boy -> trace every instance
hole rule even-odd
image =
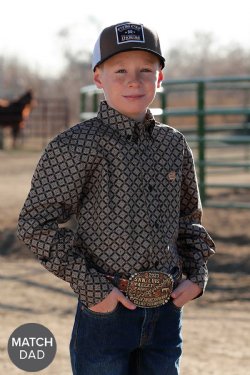
[[[148,107],[155,97],[156,89],[162,84],[165,61],[162,55],[157,34],[143,25],[126,22],[105,28],[96,43],[93,55],[94,83],[104,91],[106,101],[101,102],[97,117],[79,124],[56,137],[48,146],[38,165],[33,178],[31,190],[20,215],[18,234],[37,256],[44,267],[69,283],[79,298],[70,346],[73,375],[178,375],[182,343],[181,334],[182,305],[201,295],[207,281],[207,258],[214,253],[214,243],[201,225],[201,209],[192,155],[183,135],[174,129],[156,122]],[[75,213],[79,225],[75,232],[57,225],[67,221]]]

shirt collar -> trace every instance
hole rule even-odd
[[[136,132],[139,135],[144,132],[147,132],[151,137],[155,124],[155,120],[149,108],[146,113],[145,120],[141,122],[136,121],[122,114],[108,105],[106,101],[102,101],[100,104],[99,111],[97,117],[105,124],[113,128],[114,129],[118,130],[125,135],[133,136]]]

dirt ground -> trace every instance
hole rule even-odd
[[[249,232],[250,210],[229,210],[206,208],[204,212],[204,224],[217,243],[217,255],[210,260],[210,278],[206,293],[203,297],[188,304],[184,310],[183,328],[184,350],[181,365],[182,375],[246,375],[250,370],[250,340],[249,336],[250,318],[250,236]],[[0,275],[0,374],[18,375],[25,373],[15,367],[9,359],[7,351],[7,344],[9,336],[19,325],[32,322],[43,324],[53,332],[57,342],[57,354],[52,364],[40,373],[54,375],[66,375],[71,374],[69,353],[68,348],[77,300],[75,296],[68,285],[45,270],[22,245],[15,239],[15,229],[18,215],[28,191],[32,174],[40,153],[11,151],[4,152],[0,151]]]

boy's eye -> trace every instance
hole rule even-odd
[[[144,68],[140,71],[145,72],[151,72],[153,71],[149,68]]]
[[[119,69],[115,72],[118,73],[125,73],[127,71],[124,69]]]

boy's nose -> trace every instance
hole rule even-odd
[[[128,83],[130,86],[139,85],[141,81],[140,82],[140,77],[138,73],[133,73],[135,74],[130,74],[130,76],[128,78]]]

